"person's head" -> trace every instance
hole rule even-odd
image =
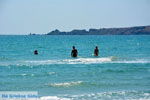
[[[37,55],[38,53],[37,49],[36,51],[35,49],[34,54]]]
[[[75,46],[71,47],[74,49],[75,49]]]
[[[98,49],[98,46],[96,46],[96,49]]]

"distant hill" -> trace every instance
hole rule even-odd
[[[94,29],[89,29],[89,31],[83,30],[73,30],[69,32],[61,32],[58,30],[57,29],[46,34],[47,35],[150,35],[150,26],[137,26],[139,27],[135,27],[119,28],[110,28]]]

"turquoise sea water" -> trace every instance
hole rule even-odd
[[[150,100],[150,36],[87,36],[89,35],[83,36],[78,35],[76,36],[0,36],[0,91],[38,91],[41,98],[41,100],[49,100],[53,99],[58,100]],[[70,55],[73,44],[78,50],[79,54],[78,58],[71,58]],[[100,57],[94,57],[93,53],[95,46],[98,46],[100,51]],[[36,48],[39,52],[39,55],[34,55],[33,52]]]

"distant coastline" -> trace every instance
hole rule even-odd
[[[84,30],[76,30],[76,29],[69,32],[62,32],[57,29],[53,31],[47,33],[46,35],[150,35],[150,25],[148,26],[139,26],[135,27],[119,28],[108,28],[94,29],[90,29],[87,31],[83,29]]]

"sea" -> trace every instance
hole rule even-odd
[[[150,100],[150,35],[9,35],[1,35],[0,38],[0,91],[37,91],[39,96],[39,100]],[[72,46],[75,46],[78,51],[78,58],[72,58],[71,55]],[[98,46],[99,50],[99,56],[95,57],[93,53],[96,46]],[[34,55],[34,50],[38,50],[38,55]]]

